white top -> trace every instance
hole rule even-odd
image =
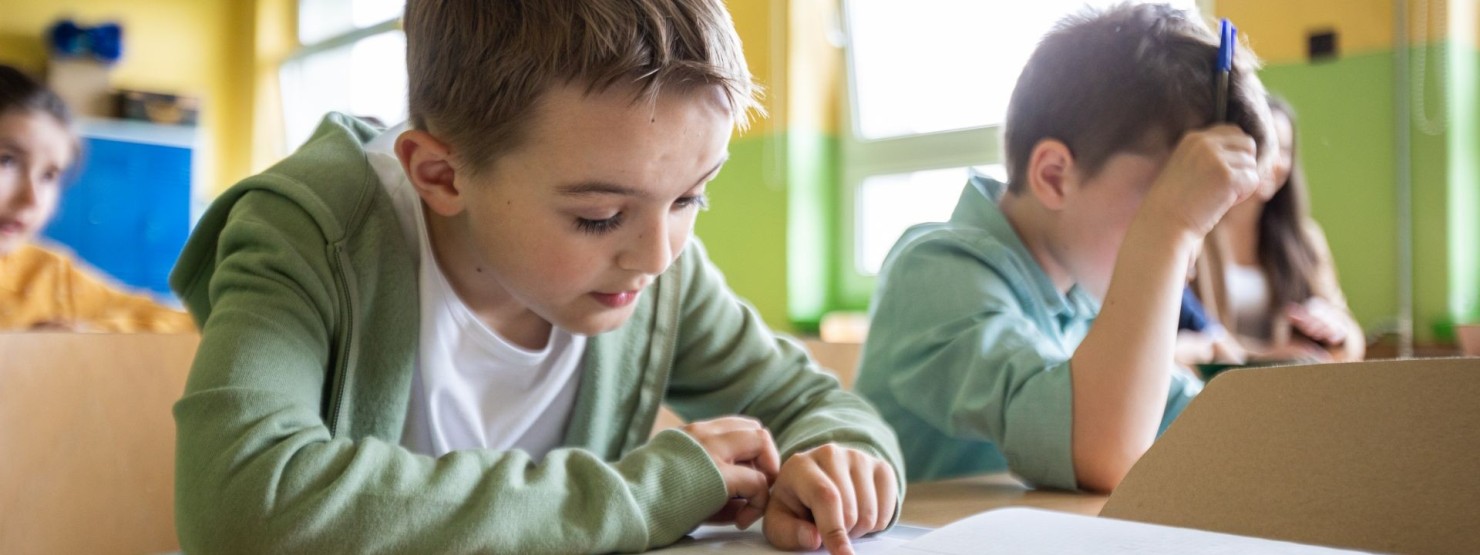
[[[418,263],[420,329],[416,367],[401,445],[415,452],[435,456],[466,449],[523,450],[537,461],[561,444],[577,392],[586,338],[554,327],[544,348],[535,352],[510,343],[478,319],[451,287],[432,255],[421,201],[394,154],[394,140],[408,128],[404,123],[381,134],[366,147],[368,159],[391,198],[408,244],[415,245]]]
[[[1238,334],[1261,339],[1269,339],[1271,332],[1271,317],[1269,313],[1270,292],[1268,281],[1260,267],[1230,264],[1225,275],[1226,288],[1232,314]]]

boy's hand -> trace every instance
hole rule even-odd
[[[763,525],[766,537],[773,546],[787,550],[813,550],[823,546],[833,555],[853,553],[849,539],[883,530],[893,518],[898,498],[895,472],[888,463],[858,450],[831,444],[826,444],[790,457],[783,466],[774,487]]]
[[[1177,145],[1151,188],[1147,204],[1154,207],[1171,220],[1171,224],[1200,238],[1206,235],[1231,207],[1255,193],[1261,185],[1261,169],[1256,158],[1257,151],[1255,140],[1236,126],[1224,124],[1187,133]]]
[[[1175,344],[1174,359],[1178,365],[1191,367],[1213,361],[1215,356],[1214,338],[1209,334],[1187,330],[1179,330]]]
[[[779,453],[769,432],[758,420],[742,417],[724,417],[711,420],[694,422],[679,429],[694,438],[706,451],[719,469],[731,501],[708,520],[714,523],[734,523],[741,529],[746,529],[763,516],[768,502],[770,486],[779,473]]]

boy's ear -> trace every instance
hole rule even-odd
[[[421,198],[432,211],[443,216],[455,216],[464,209],[464,199],[458,184],[451,151],[446,144],[425,131],[412,129],[403,133],[396,139],[394,150],[403,170]]]
[[[1074,157],[1067,145],[1055,139],[1042,139],[1035,145],[1030,155],[1027,179],[1028,190],[1042,205],[1051,210],[1060,210],[1064,205],[1067,191],[1074,167]]]

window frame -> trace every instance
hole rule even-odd
[[[291,91],[287,90],[287,85],[291,80],[286,77],[289,68],[313,57],[345,47],[352,47],[362,41],[397,32],[403,32],[402,16],[397,16],[368,26],[350,29],[307,44],[301,42],[300,34],[295,30],[293,40],[300,45],[290,54],[282,59],[277,68],[279,102],[284,106],[281,115],[283,123],[281,132],[284,143],[290,150],[298,147],[292,136],[293,122],[288,121],[290,116],[287,107]],[[295,27],[301,27],[302,12],[295,5],[294,12]],[[399,122],[383,122],[390,126]]]

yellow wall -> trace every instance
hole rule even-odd
[[[1282,63],[1306,59],[1307,33],[1326,28],[1339,29],[1338,46],[1342,55],[1391,50],[1393,42],[1393,5],[1391,0],[1304,0],[1292,2],[1280,2],[1265,0],[1217,0],[1216,7],[1219,16],[1232,20],[1253,49],[1267,63]]]
[[[1342,56],[1392,51],[1394,43],[1395,6],[1392,0],[1310,0],[1288,1],[1254,0],[1216,0],[1217,16],[1230,19],[1259,56],[1267,63],[1287,63],[1304,61],[1306,57],[1306,35],[1312,31],[1334,29],[1339,30],[1338,47]],[[1480,28],[1480,12],[1475,9],[1475,0],[1408,0],[1409,25],[1412,29],[1410,42],[1414,44],[1444,40],[1450,36],[1452,29],[1441,23],[1440,12],[1447,12],[1448,16],[1468,19]],[[1424,12],[1425,4],[1429,13],[1430,33],[1426,38],[1418,33],[1417,20]],[[1474,46],[1474,33],[1459,33],[1456,39]]]
[[[70,16],[84,26],[112,20],[124,25],[124,57],[113,72],[114,87],[195,95],[202,99],[201,137],[204,147],[199,158],[207,183],[197,184],[209,195],[246,175],[250,167],[253,96],[252,53],[255,2],[251,0],[51,0],[45,1],[5,0],[0,19],[0,60],[36,72],[45,67],[45,50],[41,34],[57,19]]]
[[[780,101],[782,92],[779,88],[785,67],[784,60],[778,60],[784,35],[784,13],[785,5],[783,0],[728,0],[726,4],[742,42],[742,48],[752,77],[764,87],[762,106],[766,113],[753,117],[749,129],[743,134],[753,136],[764,136],[776,132],[779,126],[779,113],[784,106]],[[778,34],[778,24],[782,26]]]

